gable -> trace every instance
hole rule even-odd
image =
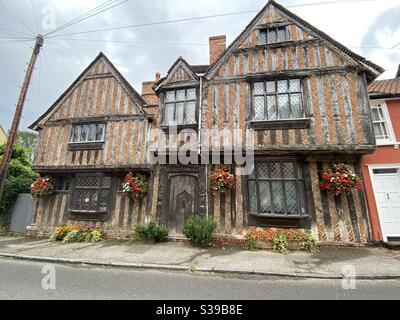
[[[43,125],[50,120],[60,120],[74,118],[78,118],[119,115],[132,115],[143,114],[147,115],[142,108],[145,103],[143,99],[129,84],[118,71],[104,55],[100,54],[85,70],[64,93],[35,123],[30,126],[31,129],[36,129]]]
[[[168,74],[166,78],[157,86],[156,91],[161,87],[164,86],[182,82],[197,82],[198,78],[196,74],[191,68],[189,64],[181,57],[179,57],[175,63],[172,66],[168,72]]]
[[[251,73],[263,73],[273,71],[336,67],[359,66],[369,72],[371,77],[376,77],[384,70],[378,66],[373,64],[349,50],[322,32],[273,1],[270,1],[258,14],[212,66],[206,76],[209,80],[215,76],[234,76]],[[278,27],[284,28],[287,41],[271,44],[260,44],[261,33],[263,29]]]

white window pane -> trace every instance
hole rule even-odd
[[[195,100],[196,98],[196,89],[192,88],[194,89],[188,89],[187,92],[187,100]]]
[[[98,124],[96,127],[96,141],[98,141],[103,140],[104,128],[105,125],[103,124]]]
[[[268,31],[264,30],[260,32],[260,36],[259,41],[260,44],[266,44],[267,42],[267,32]]]
[[[286,37],[285,28],[278,28],[278,42],[282,42],[286,40]]]
[[[272,205],[274,214],[285,214],[285,207],[283,190],[283,186],[282,182],[278,181],[272,181],[271,184],[271,189],[273,201]]]
[[[89,126],[87,125],[83,125],[81,131],[80,138],[80,142],[84,142],[88,140],[87,139],[89,131]]]
[[[249,181],[248,184],[249,201],[250,207],[250,212],[254,212],[254,213],[258,211],[257,206],[257,198],[256,185],[255,181]]]
[[[286,80],[280,80],[280,82],[279,80],[277,84],[278,92],[280,93],[284,93],[288,92],[288,81]]]
[[[175,100],[175,91],[170,91],[166,92],[166,102],[174,102]]]
[[[265,111],[264,107],[265,108],[264,96],[256,96],[254,99],[254,114],[255,120],[264,120]]]
[[[195,101],[191,101],[187,103],[186,116],[186,123],[188,124],[192,124],[196,123],[196,103]]]
[[[289,102],[288,95],[284,94],[286,95],[278,95],[278,104],[279,118],[282,119],[286,119],[290,118],[289,107]]]
[[[96,135],[96,124],[91,124],[89,128],[89,130],[88,141],[95,141]]]
[[[77,125],[78,126],[74,126],[72,140],[74,142],[79,142],[80,134],[80,132],[81,126]]]
[[[256,82],[258,83],[254,83],[254,94],[257,95],[264,94],[265,90],[264,89],[264,83],[262,82]]]
[[[302,106],[301,94],[291,94],[290,97],[291,114],[291,118],[301,118],[302,116],[302,110],[301,106]]]
[[[175,120],[176,124],[184,124],[184,104],[183,102],[181,103],[177,103],[176,106],[176,116]]]
[[[267,82],[266,83],[266,88],[268,93],[274,93],[276,91],[275,88],[275,82],[273,81],[269,81]]]
[[[168,124],[172,124],[174,121],[174,105],[173,103],[169,103],[165,105],[165,123]]]
[[[267,115],[269,120],[273,120],[277,118],[277,111],[276,100],[276,96],[274,95],[272,96],[267,96]]]
[[[184,101],[185,99],[185,90],[178,90],[176,96],[176,101]]]
[[[377,108],[373,108],[372,111],[372,117],[373,121],[379,121],[381,120],[379,112]]]
[[[259,182],[260,202],[260,213],[262,214],[266,214],[271,213],[272,209],[271,204],[270,185],[270,183],[266,181],[261,181]]]
[[[291,79],[289,80],[290,84],[290,89],[289,87],[290,92],[300,92],[300,80],[298,79]]]
[[[270,29],[268,32],[268,43],[275,43],[277,40],[277,36],[276,29]]]

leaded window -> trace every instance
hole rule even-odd
[[[71,182],[71,178],[67,176],[58,176],[54,178],[55,182],[55,190],[58,191],[69,191],[70,189]]]
[[[269,161],[260,161],[255,163],[255,167],[253,172],[248,179],[248,188],[249,210],[250,213],[262,216],[274,215],[285,216],[299,216],[306,215],[306,211],[304,191],[304,184],[301,164],[299,162],[290,160],[273,160]]]
[[[99,142],[104,141],[105,131],[105,124],[103,123],[98,123],[94,124],[80,124],[74,125],[72,129],[71,142],[76,143],[95,142]]]
[[[273,28],[270,28],[261,30],[260,32],[260,36],[259,40],[260,44],[266,44],[279,42],[283,42],[289,40],[287,39],[286,28],[284,27],[277,27]]]
[[[191,88],[189,89],[185,89],[169,91],[165,92],[165,99],[164,124],[167,125],[175,125],[196,124],[196,88]]]
[[[380,142],[390,142],[391,140],[391,136],[388,122],[386,118],[385,106],[381,104],[372,104],[371,107],[372,117],[374,129],[374,133],[377,141]]]
[[[94,174],[89,174],[85,175],[78,175],[75,177],[70,210],[74,212],[87,213],[104,213],[108,212],[111,183],[111,176],[105,176]]]
[[[253,120],[261,120],[296,119],[304,118],[301,83],[301,80],[297,78],[291,78],[293,79],[270,80],[259,82],[255,82],[253,85]]]

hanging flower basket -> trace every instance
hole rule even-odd
[[[51,179],[50,178],[38,177],[34,183],[32,183],[30,192],[33,197],[36,198],[46,197],[51,195],[54,193],[55,189],[54,185]]]
[[[123,192],[126,197],[129,197],[135,199],[140,199],[144,197],[147,193],[148,189],[148,182],[146,177],[140,174],[133,175],[130,171],[126,176],[123,183],[122,188]]]
[[[349,192],[356,189],[360,189],[362,186],[362,180],[360,177],[353,173],[348,164],[341,163],[332,164],[332,168],[321,174],[321,180],[320,187],[322,191],[325,191],[334,196],[338,198],[341,194]]]
[[[220,192],[224,192],[227,190],[231,190],[236,188],[236,177],[232,174],[230,173],[228,168],[224,166],[217,166],[211,173],[209,177],[210,181],[210,190],[212,194],[216,194],[214,193],[218,191]]]

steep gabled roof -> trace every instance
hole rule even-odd
[[[338,42],[322,31],[312,25],[273,0],[269,0],[268,2],[260,11],[251,21],[239,35],[226,49],[218,59],[210,66],[206,76],[208,76],[218,67],[228,54],[239,45],[240,45],[240,41],[243,36],[252,29],[252,27],[261,17],[264,12],[269,6],[273,6],[278,9],[299,25],[313,32],[317,35],[321,37],[326,42],[335,47],[348,56],[352,58],[360,64],[365,68],[369,75],[369,79],[372,80],[379,76],[379,75],[385,71],[384,69],[377,65],[367,60],[363,57],[357,54]]]
[[[142,105],[146,105],[148,103],[144,99],[130,84],[125,78],[111,62],[105,55],[103,52],[100,52],[96,58],[91,62],[68,88],[64,92],[50,107],[47,111],[43,114],[32,124],[28,128],[32,130],[36,130],[39,123],[54,111],[59,104],[73,89],[82,79],[85,75],[99,60],[103,58],[109,65],[112,71],[125,88],[127,92],[136,98]],[[141,109],[141,110],[145,115],[149,115],[145,111]]]
[[[208,66],[195,66],[194,65],[195,69],[182,57],[180,56],[172,65],[167,72],[167,76],[164,77],[155,83],[155,91],[157,92],[162,85],[171,78],[178,67],[178,66],[182,66],[194,80],[198,81],[198,77],[197,73],[202,73],[197,71],[199,70],[203,70]]]

